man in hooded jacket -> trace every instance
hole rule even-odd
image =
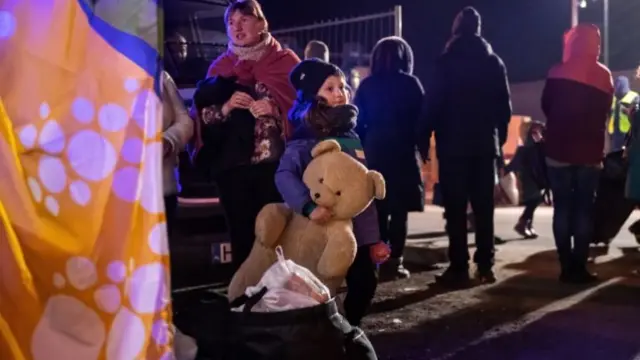
[[[581,24],[567,31],[564,37],[563,61],[552,67],[548,74],[542,97],[542,108],[547,120],[544,138],[544,144],[549,180],[553,196],[554,215],[553,220],[553,231],[561,268],[560,280],[564,282],[576,282],[580,283],[593,281],[597,278],[587,270],[587,261],[589,253],[589,245],[593,236],[593,209],[605,148],[606,127],[614,95],[613,81],[610,70],[604,65],[598,62],[601,39],[599,29],[592,24]]]
[[[511,116],[510,94],[505,66],[500,57],[494,53],[491,46],[481,35],[481,16],[473,7],[467,7],[460,12],[455,19],[451,38],[435,65],[435,71],[426,92],[425,115],[421,124],[420,136],[427,140],[434,132],[439,168],[439,178],[447,221],[450,267],[436,280],[446,286],[465,285],[469,280],[469,259],[467,239],[467,205],[470,201],[475,217],[476,250],[474,258],[478,270],[477,275],[481,282],[496,282],[492,269],[494,261],[494,191],[497,175],[497,161],[502,158],[502,147],[506,141],[508,126]]]

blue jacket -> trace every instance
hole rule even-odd
[[[359,138],[353,129],[355,128],[355,116],[345,121],[345,126],[338,128],[328,136],[319,138],[305,124],[300,124],[287,144],[278,169],[275,176],[276,185],[286,204],[296,212],[307,217],[315,207],[309,190],[302,180],[305,169],[312,160],[311,151],[316,144],[323,140],[332,139],[339,142],[343,151],[349,154],[366,165],[365,159],[356,156],[356,151],[362,151],[362,145]],[[371,203],[367,209],[353,219],[354,232],[358,246],[375,244],[380,241],[377,213],[374,203]]]

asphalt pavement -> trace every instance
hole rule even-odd
[[[599,273],[600,281],[589,285],[568,285],[557,282],[558,268],[551,229],[552,209],[544,206],[537,211],[534,224],[541,237],[534,240],[523,240],[512,230],[522,208],[504,208],[496,210],[496,234],[507,242],[497,247],[496,260],[497,284],[481,285],[458,291],[448,291],[433,284],[433,277],[439,271],[431,269],[433,264],[446,265],[446,240],[441,208],[429,207],[424,212],[410,215],[409,240],[405,255],[409,267],[414,271],[410,279],[387,282],[380,285],[371,313],[362,325],[376,346],[380,359],[407,360],[452,359],[548,360],[565,359],[640,360],[640,278],[635,270],[640,268],[640,254],[635,239],[626,229],[640,214],[635,211],[609,248],[593,248],[591,269]],[[473,234],[470,234],[470,251],[473,251]]]

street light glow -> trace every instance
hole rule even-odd
[[[587,7],[587,1],[585,0],[581,0],[579,3],[580,8],[584,8],[583,9]]]

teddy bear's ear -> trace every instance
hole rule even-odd
[[[373,195],[376,199],[381,200],[385,199],[386,193],[386,187],[384,178],[381,173],[376,171],[370,170],[367,174],[372,184],[374,189],[374,193]]]
[[[333,152],[340,152],[341,148],[340,144],[334,140],[324,140],[315,145],[311,152],[312,157],[315,158],[323,154]]]

